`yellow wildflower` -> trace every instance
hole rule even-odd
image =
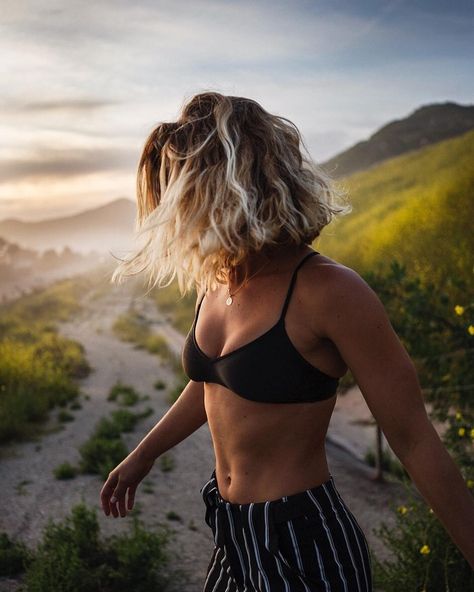
[[[470,437],[473,438],[474,438],[474,428],[471,428],[470,433]]]
[[[462,315],[464,311],[464,307],[459,305],[456,305],[454,308],[455,311],[457,315]]]
[[[459,411],[457,412],[456,412],[455,416],[457,420],[461,420],[462,419],[462,415]]]
[[[428,554],[430,553],[430,549],[428,545],[424,544],[420,549],[420,553],[423,554]]]
[[[400,514],[404,515],[408,510],[406,506],[400,506],[399,505],[398,510],[400,513]]]
[[[465,435],[465,429],[466,428],[462,427],[458,429],[458,435],[462,437],[463,436]]]
[[[430,514],[434,513],[432,508],[429,508],[429,513],[432,513]]]
[[[473,488],[474,486],[474,480],[470,479],[468,479],[466,484],[467,484],[468,489],[469,488]]]
[[[469,325],[468,327],[468,331],[470,335],[474,335],[474,325]]]

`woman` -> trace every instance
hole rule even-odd
[[[215,546],[204,586],[204,592],[298,591],[367,592],[372,590],[371,560],[367,543],[359,524],[339,494],[325,457],[325,436],[335,403],[338,382],[349,367],[374,417],[419,490],[474,568],[474,502],[464,480],[427,417],[414,365],[394,331],[379,298],[357,273],[309,247],[332,218],[351,211],[344,194],[301,150],[302,140],[298,129],[287,119],[269,113],[253,100],[205,91],[186,102],[177,123],[162,123],[149,135],[140,161],[137,186],[140,233],[147,241],[115,270],[112,280],[146,270],[150,285],[168,285],[176,275],[181,291],[199,287],[194,320],[183,349],[182,364],[190,379],[177,401],[128,457],[111,472],[100,494],[105,515],[122,516],[132,509],[138,484],[149,472],[157,458],[208,421],[216,458],[215,469],[200,491],[206,506],[205,518],[214,535]]]

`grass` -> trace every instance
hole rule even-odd
[[[149,494],[153,494],[155,490],[152,482],[146,480],[142,482],[142,489],[143,493]]]
[[[158,308],[167,318],[176,329],[185,335],[188,331],[193,319],[196,300],[196,295],[194,291],[186,294],[185,296],[181,296],[177,282],[173,281],[169,286],[160,289],[154,288],[150,291],[150,296],[153,300]]]
[[[15,489],[17,494],[20,495],[25,495],[28,493],[26,489],[26,486],[31,483],[31,480],[27,479],[23,479],[16,484]]]
[[[162,472],[168,472],[172,471],[175,467],[175,462],[173,457],[168,453],[164,453],[159,457],[160,459],[160,467]]]
[[[133,406],[140,400],[140,396],[132,386],[123,384],[119,381],[111,388],[107,400],[109,401],[113,401],[117,402],[122,405],[127,406]]]
[[[113,411],[109,417],[105,417],[100,419],[89,439],[80,446],[79,450],[81,457],[79,465],[79,470],[84,473],[100,474],[102,478],[106,479],[108,475],[128,454],[128,450],[124,442],[121,437],[122,432],[131,432],[138,421],[148,416],[154,411],[150,408],[146,408],[143,412],[137,413],[133,413],[125,409],[120,409]]]
[[[24,571],[29,558],[29,553],[27,547],[22,543],[18,541],[14,541],[8,536],[6,532],[0,532],[0,576],[6,577],[15,575]]]
[[[343,178],[350,192],[353,211],[348,215],[337,219],[326,228],[317,242],[318,250],[362,274],[379,270],[396,254],[398,259],[425,282],[429,280],[441,285],[451,276],[458,276],[467,282],[471,282],[474,239],[470,222],[474,214],[472,196],[474,188],[474,129],[464,134],[385,161],[378,165]],[[453,288],[452,296],[456,299],[464,295]]]
[[[113,326],[113,330],[118,337],[123,340],[135,344],[137,348],[144,349],[153,354],[159,355],[161,359],[175,365],[178,363],[177,357],[169,347],[166,339],[161,335],[154,334],[151,330],[147,319],[137,311],[132,309],[118,316]]]
[[[74,415],[65,410],[60,410],[57,416],[58,421],[63,422],[70,422],[74,420]]]
[[[128,450],[121,437],[111,438],[100,437],[94,434],[85,443],[80,446],[79,450],[81,457],[79,468],[81,472],[87,473],[98,474],[105,480],[111,471],[127,456]]]
[[[66,480],[71,479],[75,477],[77,473],[77,468],[72,465],[67,461],[57,466],[54,470],[53,473],[56,479],[61,480]]]
[[[399,479],[410,478],[406,470],[403,465],[386,450],[382,450],[382,455],[381,462],[382,470],[391,474],[399,478]],[[373,449],[369,448],[364,455],[364,459],[370,466],[375,467],[375,453]]]
[[[176,385],[174,387],[168,394],[167,399],[168,403],[171,405],[177,400],[186,386],[189,381],[188,377],[184,373],[181,367],[176,369],[177,379]]]
[[[56,326],[57,321],[63,321],[80,312],[79,298],[89,287],[88,279],[80,278],[58,282],[45,289],[36,290],[14,301],[0,306],[0,443],[30,438],[38,433],[40,424],[47,419],[52,408],[74,402],[79,394],[76,380],[88,375],[91,369],[86,359],[83,346],[79,343],[60,335]]]
[[[104,537],[101,533],[95,510],[81,503],[73,507],[70,514],[61,521],[54,522],[50,519],[44,529],[41,540],[34,550],[27,552],[22,544],[11,540],[3,533],[0,538],[0,567],[6,576],[24,572],[24,582],[28,592],[120,592],[127,590],[138,592],[147,592],[154,590],[165,592],[169,589],[171,582],[179,581],[182,575],[178,572],[170,573],[167,569],[169,558],[168,544],[173,533],[165,524],[154,530],[147,530],[132,511],[129,532]]]

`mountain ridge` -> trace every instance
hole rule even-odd
[[[474,105],[462,105],[449,100],[442,103],[433,103],[420,106],[403,118],[392,120],[375,131],[368,139],[360,141],[349,148],[324,161],[320,166],[336,179],[347,176],[359,171],[368,169],[386,160],[462,134],[474,128]]]

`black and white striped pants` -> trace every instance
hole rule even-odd
[[[313,488],[275,500],[242,504],[233,504],[223,499],[219,492],[214,469],[210,478],[201,489],[206,508],[205,521],[213,531],[215,546],[209,565],[203,592],[372,592],[371,556],[365,536],[356,519],[344,502],[336,487],[332,476],[325,482]]]

